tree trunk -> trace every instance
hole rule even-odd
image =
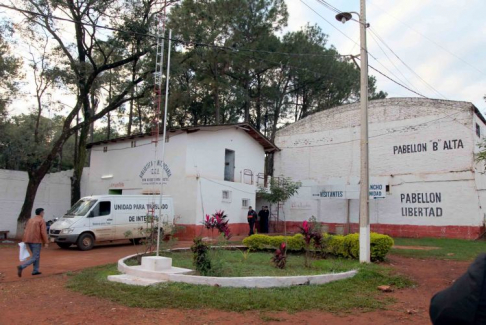
[[[42,105],[41,100],[39,96],[37,96],[38,112],[37,112],[35,129],[34,132],[34,139],[35,143],[39,143],[39,132],[40,122],[42,110]]]
[[[244,113],[244,120],[246,123],[250,123],[250,97],[249,93],[250,89],[249,84],[249,74],[248,69],[245,73],[244,87],[245,91]]]
[[[107,121],[107,140],[110,140],[111,126],[111,115],[109,111],[107,114],[108,123]]]
[[[86,163],[87,153],[86,146],[88,137],[89,129],[89,123],[85,127],[81,128],[79,139],[78,148],[78,159],[74,165],[73,175],[71,179],[71,205],[74,205],[81,197],[81,181],[84,167]]]
[[[220,107],[219,94],[219,90],[217,86],[214,89],[213,93],[213,97],[215,108],[215,124],[219,124],[220,122]],[[205,124],[207,124],[206,122]]]
[[[261,107],[261,78],[259,74],[257,77],[257,89],[256,108],[256,129],[259,131],[261,131],[262,116]]]
[[[37,191],[40,184],[44,176],[34,172],[28,172],[29,180],[27,187],[26,193],[20,214],[17,221],[17,227],[16,238],[21,239],[23,234],[25,223],[30,219]]]
[[[276,135],[279,117],[280,115],[281,107],[280,98],[276,104],[276,105],[274,113],[274,117],[271,134],[271,141],[274,142]]]

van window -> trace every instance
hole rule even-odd
[[[71,208],[64,217],[67,218],[71,218],[75,216],[83,216],[96,204],[97,200],[82,199],[75,203]]]
[[[93,217],[96,217],[110,215],[111,213],[111,202],[109,201],[100,201],[93,210]]]

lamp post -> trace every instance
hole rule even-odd
[[[370,230],[369,207],[369,174],[368,121],[368,56],[366,40],[366,28],[369,26],[366,22],[366,15],[365,0],[360,0],[360,14],[353,12],[343,12],[336,15],[336,19],[344,23],[352,19],[352,14],[356,14],[359,18],[360,30],[360,42],[361,52],[360,56],[361,64],[360,73],[361,71],[360,90],[361,114],[361,139],[360,143],[361,153],[360,176],[360,206],[359,213],[360,235],[360,262],[365,263],[370,263]]]

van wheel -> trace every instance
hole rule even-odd
[[[135,245],[139,245],[141,240],[141,238],[133,238],[135,239],[130,239],[130,242]]]
[[[70,243],[62,243],[58,242],[56,243],[60,248],[65,249],[69,248],[72,244]]]
[[[89,233],[84,233],[79,237],[77,241],[77,245],[79,250],[86,251],[92,249],[94,245],[94,236]]]

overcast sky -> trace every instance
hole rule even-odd
[[[414,72],[409,71],[386,46],[380,43],[386,55],[382,51],[368,28],[369,64],[385,73],[394,79],[400,79],[426,97],[467,101],[474,103],[485,114],[486,106],[483,97],[486,93],[486,62],[483,51],[486,45],[486,22],[483,18],[486,8],[486,1],[480,0],[458,1],[454,0],[367,0],[367,19],[372,29]],[[359,54],[360,47],[353,42],[359,43],[359,24],[353,21],[343,24],[335,20],[335,13],[315,0],[286,0],[290,12],[288,30],[297,30],[308,22],[312,24],[318,24],[329,37],[329,44],[334,45],[341,54]],[[386,91],[390,97],[413,97],[417,96],[370,70],[370,74],[375,75],[378,81],[378,89]],[[331,5],[342,11],[359,11],[360,0],[325,0]],[[321,18],[304,4],[309,6],[320,14]],[[338,32],[336,27],[351,39]],[[378,63],[370,56],[376,56]],[[323,18],[329,21],[332,25],[326,22]]]
[[[486,113],[486,104],[482,98],[486,93],[486,61],[482,52],[486,45],[486,23],[482,17],[486,10],[486,1],[480,0],[457,1],[453,0],[367,0],[367,20],[372,27],[368,31],[369,64],[427,97],[473,102],[483,113]],[[335,20],[335,13],[315,0],[286,0],[289,12],[289,22],[285,32],[299,29],[308,23],[318,24],[329,37],[329,45],[334,45],[341,54],[358,54],[360,49],[359,44],[359,23],[352,21],[343,24]],[[418,96],[370,70],[370,74],[376,76],[378,89],[387,92],[389,97],[413,97]],[[359,11],[359,0],[325,0],[330,4],[342,11]],[[18,113],[27,111],[26,96],[13,102],[14,111]],[[373,31],[377,35],[411,68],[412,72],[382,43],[380,49]],[[54,92],[54,97],[72,105],[72,99],[62,95],[58,92]],[[25,47],[20,50],[25,53]]]

